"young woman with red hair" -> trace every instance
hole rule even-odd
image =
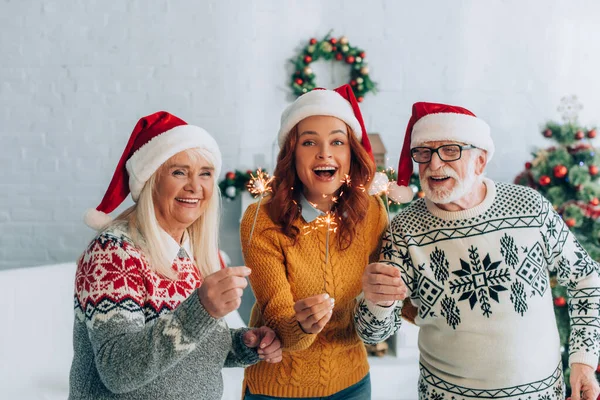
[[[372,157],[371,148],[358,105],[350,87],[345,85],[335,90],[314,90],[300,97],[282,113],[279,135],[280,151],[277,162],[271,197],[257,209],[258,205],[253,203],[247,210],[241,224],[241,236],[245,264],[253,270],[249,278],[256,300],[250,319],[250,326],[267,325],[277,333],[282,343],[283,361],[276,365],[258,365],[246,369],[244,383],[245,399],[287,398],[370,399],[371,390],[366,350],[355,332],[353,313],[356,297],[361,293],[361,277],[366,265],[378,257],[381,236],[387,224],[387,214],[381,200],[367,192],[376,170]]]

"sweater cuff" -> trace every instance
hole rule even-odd
[[[592,352],[577,352],[570,355],[569,360],[569,366],[575,363],[579,363],[587,365],[593,368],[595,372],[598,365],[598,355]]]
[[[241,363],[247,365],[251,365],[261,361],[257,352],[258,348],[251,348],[247,347],[243,341],[243,337],[245,333],[251,330],[250,328],[240,328],[234,330],[233,341],[233,350],[236,355]]]
[[[195,340],[198,340],[204,337],[218,326],[220,320],[211,316],[201,303],[196,289],[189,297],[178,306],[176,311],[177,317],[181,323],[183,328],[187,335]]]
[[[380,306],[375,303],[368,300],[365,300],[368,310],[374,315],[377,320],[383,320],[389,317],[394,311],[397,306],[402,306],[402,301],[395,301],[392,305],[388,306]]]

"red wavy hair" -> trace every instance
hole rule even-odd
[[[348,248],[356,234],[356,226],[367,214],[369,198],[368,188],[376,171],[376,167],[372,159],[362,146],[349,126],[346,124],[351,153],[350,172],[351,186],[342,185],[338,191],[343,190],[343,195],[339,197],[335,207],[338,216],[345,216],[338,219],[338,241],[340,249]],[[295,244],[301,229],[292,224],[301,214],[298,204],[303,191],[303,185],[298,176],[295,166],[295,151],[299,136],[297,124],[289,133],[285,142],[278,155],[276,167],[274,173],[275,178],[271,186],[273,193],[266,205],[268,215],[280,227],[280,231],[291,239]]]

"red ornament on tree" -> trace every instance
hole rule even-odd
[[[312,46],[313,45],[317,43],[317,39],[315,38],[311,38],[309,42]]]
[[[532,163],[530,162],[526,162],[525,164],[525,168],[527,169],[531,169],[532,167]]]
[[[599,199],[595,197],[596,198],[593,198],[590,202],[591,205],[596,206],[600,204],[600,200]]]
[[[366,57],[366,53],[365,52],[361,52],[359,55],[360,57],[364,59]]]
[[[362,97],[358,97],[357,100],[359,103],[363,101],[365,99]]]
[[[341,53],[337,53],[335,56],[336,60],[341,61],[343,59],[343,55]]]
[[[350,64],[354,63],[355,61],[355,57],[353,56],[349,56],[346,58],[346,62]]]
[[[350,83],[351,86],[356,86],[357,84],[356,80],[351,80]]]
[[[589,173],[593,176],[597,175],[598,173],[598,167],[594,165],[591,165],[589,168]]]
[[[551,129],[547,129],[543,132],[543,136],[547,138],[553,137],[552,136],[552,131]]]
[[[590,138],[595,138],[597,133],[595,129],[593,129],[589,131],[587,135],[589,139]]]
[[[566,304],[566,300],[564,297],[560,296],[561,297],[556,297],[554,300],[554,305],[558,307],[564,307]]]
[[[295,82],[297,85],[301,85],[303,84],[303,80],[301,78],[297,78],[295,81]]]
[[[579,140],[583,139],[585,135],[584,135],[583,131],[580,130],[575,133],[575,137],[578,141]]]
[[[330,41],[331,44],[335,44],[337,43],[337,39],[335,38],[331,38]]]
[[[597,367],[596,372],[599,373],[600,373],[600,363]]]
[[[561,179],[559,178],[564,178],[567,174],[568,170],[567,169],[564,165],[558,165],[554,167],[553,172],[555,177]]]
[[[234,180],[235,176],[235,173],[233,172],[227,172],[226,177],[226,179],[230,180]]]
[[[568,218],[570,219],[565,220],[565,224],[570,228],[574,227],[576,223],[576,220],[572,218]]]
[[[544,175],[540,177],[538,182],[541,186],[545,186],[551,183],[551,179],[549,176],[545,175]]]
[[[246,173],[246,174],[250,175],[254,173],[255,172],[251,170],[247,170]]]
[[[310,64],[308,63],[312,62],[312,57],[307,55],[304,57],[304,61],[306,64]]]

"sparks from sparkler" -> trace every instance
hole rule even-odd
[[[259,198],[250,234],[248,241],[248,245],[250,245],[257,219],[259,209],[260,209],[261,202],[267,193],[272,192],[271,184],[275,178],[275,176],[270,176],[265,172],[261,170],[263,169],[258,169],[256,176],[250,174],[251,178],[247,184],[247,188],[250,193]]]

